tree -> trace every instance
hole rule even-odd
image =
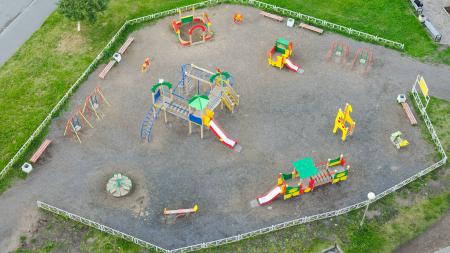
[[[96,22],[98,12],[104,11],[106,8],[109,0],[60,0],[58,7],[58,11],[67,18],[71,20],[77,21],[77,30],[80,31],[80,21],[86,20],[92,23]]]

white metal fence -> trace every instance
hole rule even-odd
[[[294,17],[308,22],[355,36],[363,39],[368,40],[399,49],[404,49],[404,44],[373,35],[346,27],[320,19],[274,5],[254,0],[209,0],[156,13],[146,16],[126,21],[108,43],[65,94],[26,141],[0,172],[0,178],[1,180],[8,170],[17,162],[37,136],[39,136],[42,132],[49,124],[51,120],[59,111],[79,85],[92,73],[108,51],[112,49],[112,47],[117,40],[123,33],[128,26],[145,22],[171,15],[177,14],[179,10],[183,11],[187,11],[193,8],[202,8],[223,3],[233,3],[244,4],[273,11],[284,15]]]
[[[260,8],[266,9],[289,16],[294,17],[318,25],[382,44],[400,49],[404,49],[404,44],[342,26],[304,14],[255,0],[209,0],[177,8],[126,21],[123,25],[78,79],[70,88],[38,127],[0,173],[0,179],[5,174],[20,157],[33,141],[50,122],[53,116],[55,116],[70,96],[85,78],[92,72],[108,50],[110,50],[114,44],[128,26],[133,24],[137,24],[170,15],[174,15],[180,10],[184,11],[194,8],[200,8],[222,3],[235,3],[246,4]],[[198,244],[172,250],[167,250],[127,234],[77,215],[73,214],[40,201],[37,202],[38,207],[69,218],[113,235],[133,242],[141,246],[151,249],[155,249],[164,252],[185,252],[222,245],[296,225],[336,216],[347,213],[353,210],[358,209],[367,205],[367,200],[341,209],[300,218],[241,234],[213,241]],[[447,157],[431,122],[417,94],[413,89],[414,98],[428,129],[437,148],[442,157],[440,161],[423,170],[411,177],[377,195],[375,201],[399,189],[409,183],[441,166],[446,163]]]
[[[344,214],[363,207],[367,205],[370,201],[366,200],[340,209],[314,215],[299,218],[260,229],[237,235],[213,241],[205,242],[176,249],[170,250],[164,249],[140,239],[98,223],[47,204],[37,200],[38,207],[59,215],[61,215],[95,228],[107,233],[117,236],[135,243],[139,245],[150,249],[154,249],[169,253],[188,252],[211,247],[214,247],[238,241],[252,237],[283,229],[289,227],[310,222],[333,217]],[[412,176],[377,195],[374,201],[376,201],[397,190],[403,187],[409,183],[429,173],[439,167],[445,164],[447,160],[447,156],[442,146],[435,130],[420,100],[420,98],[417,92],[413,87],[412,93],[415,99],[416,105],[417,105],[440,155],[442,156],[441,160]]]

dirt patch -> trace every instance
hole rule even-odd
[[[53,215],[47,212],[41,211],[36,214],[37,220],[29,229],[19,237],[19,236],[14,237],[20,242],[17,247],[17,251],[24,250],[29,250],[32,252],[79,252],[79,246],[84,238],[84,234],[88,231],[88,227],[80,225]]]
[[[58,44],[57,49],[56,47],[57,52],[64,53],[72,54],[77,53],[81,53],[85,51],[86,49],[86,42],[84,37],[78,32],[67,32],[62,34],[60,42]]]
[[[149,192],[147,188],[147,182],[143,180],[144,176],[143,171],[136,169],[131,169],[127,166],[118,165],[117,167],[106,168],[98,170],[99,172],[92,177],[92,190],[93,202],[97,205],[101,205],[105,207],[115,209],[119,208],[131,211],[135,217],[142,217],[148,215],[145,208],[148,208],[149,202]],[[123,197],[118,198],[111,195],[106,191],[106,183],[114,173],[121,173],[127,176],[132,180],[133,186],[129,194]]]

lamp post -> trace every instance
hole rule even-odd
[[[368,210],[368,208],[370,204],[375,198],[376,197],[375,193],[371,192],[369,192],[367,196],[367,197],[369,201],[366,207],[364,212],[363,217],[360,223],[360,226],[361,228],[364,222],[365,217]]]

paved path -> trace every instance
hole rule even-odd
[[[15,53],[18,48],[35,32],[55,9],[57,0],[0,0],[0,66]]]
[[[450,209],[449,212],[440,220],[433,225],[425,232],[421,235],[407,243],[398,248],[394,253],[450,253]]]
[[[432,23],[442,35],[442,40],[441,38],[440,44],[450,45],[450,25],[449,27],[450,19],[450,15],[443,8],[450,5],[450,0],[424,0],[424,9],[423,13]]]

